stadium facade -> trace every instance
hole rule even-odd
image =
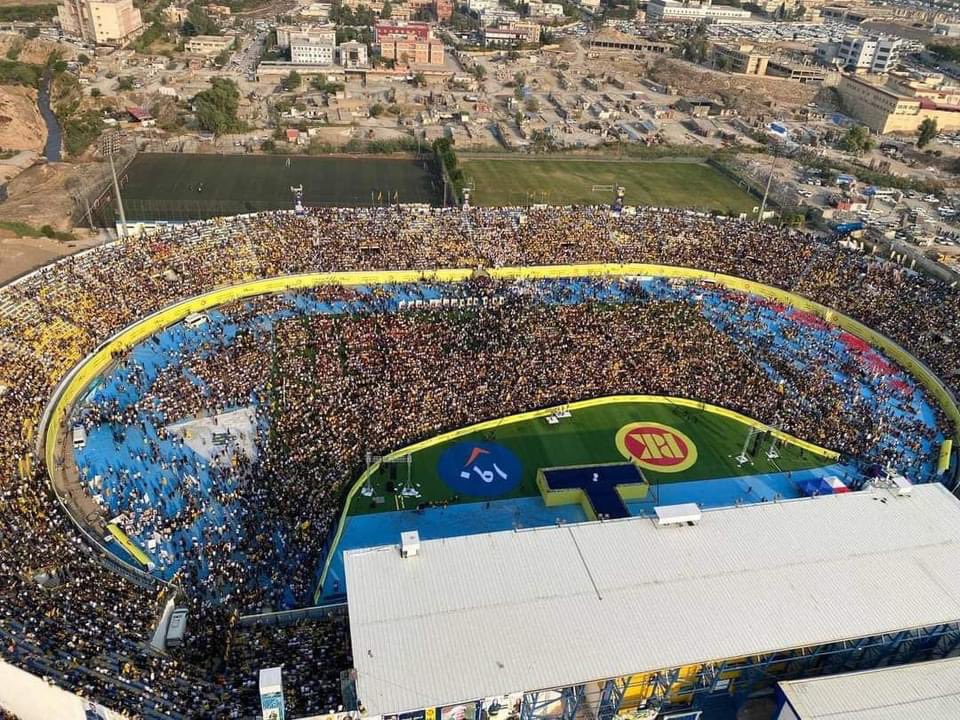
[[[887,489],[703,512],[699,521],[661,524],[647,517],[426,541],[414,557],[402,557],[396,546],[350,551],[345,558],[357,696],[368,715],[419,714],[447,717],[456,709],[514,700],[524,720],[559,716],[571,720],[581,712],[605,720],[618,714],[652,708],[695,706],[716,695],[744,697],[769,688],[774,681],[946,656],[960,645],[960,578],[955,569],[960,543],[960,502],[941,484],[915,486],[908,495]]]

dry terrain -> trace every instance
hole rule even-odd
[[[784,79],[754,77],[713,71],[677,59],[663,58],[656,61],[648,75],[658,82],[675,87],[681,97],[693,98],[700,97],[723,101],[728,107],[735,108],[743,115],[763,114],[774,108],[781,109],[803,106],[811,102],[816,94],[818,87]]]
[[[8,199],[0,204],[0,221],[20,221],[37,228],[47,224],[59,230],[68,230],[72,227],[70,218],[75,204],[71,193],[77,181],[71,179],[86,171],[86,166],[59,163],[49,164],[44,163],[33,166],[11,180],[7,185]]]
[[[85,238],[76,242],[66,243],[44,237],[36,238],[18,238],[6,230],[0,230],[0,286],[17,277],[62,257],[92,246],[98,242],[97,238]]]
[[[37,91],[33,88],[14,86],[0,86],[0,150],[20,150],[42,151],[46,137],[46,128],[36,104]]]

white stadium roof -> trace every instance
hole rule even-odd
[[[696,526],[657,527],[656,521],[642,518],[466,536],[423,542],[416,557],[401,558],[398,546],[349,551],[344,556],[358,697],[370,715],[406,711],[522,691],[552,688],[664,668],[825,643],[960,620],[960,503],[940,484],[916,486],[911,496],[897,497],[884,490],[707,511]]]
[[[957,720],[960,716],[960,658],[948,659],[800,681],[787,682],[779,684],[798,720],[904,720],[908,718],[927,720]]]

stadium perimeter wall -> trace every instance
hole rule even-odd
[[[58,439],[66,427],[71,408],[84,394],[93,381],[113,363],[116,357],[160,330],[178,322],[191,313],[202,312],[230,302],[266,294],[331,285],[351,286],[417,282],[458,282],[474,277],[473,269],[444,269],[429,271],[362,271],[318,273],[272,277],[219,288],[161,309],[117,333],[71,370],[58,386],[44,411],[37,437],[37,455],[44,457],[49,474],[57,469]],[[651,264],[626,263],[622,264],[589,264],[494,268],[484,271],[495,279],[554,279],[576,277],[662,277],[706,282],[760,296],[818,316],[882,350],[906,369],[936,398],[958,433],[954,440],[960,440],[960,410],[952,393],[928,367],[895,342],[871,328],[835,310],[788,291],[741,278],[692,268]],[[336,534],[338,539],[345,523],[347,502],[343,510]],[[74,517],[74,522],[89,539],[94,539]],[[350,490],[350,499],[361,486],[358,480]],[[55,477],[50,474],[51,484],[56,492]]]

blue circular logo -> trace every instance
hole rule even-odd
[[[438,475],[449,488],[464,495],[479,497],[494,497],[503,495],[511,491],[520,483],[522,474],[522,465],[514,453],[498,443],[475,441],[457,443],[443,452],[438,460],[437,469]]]

